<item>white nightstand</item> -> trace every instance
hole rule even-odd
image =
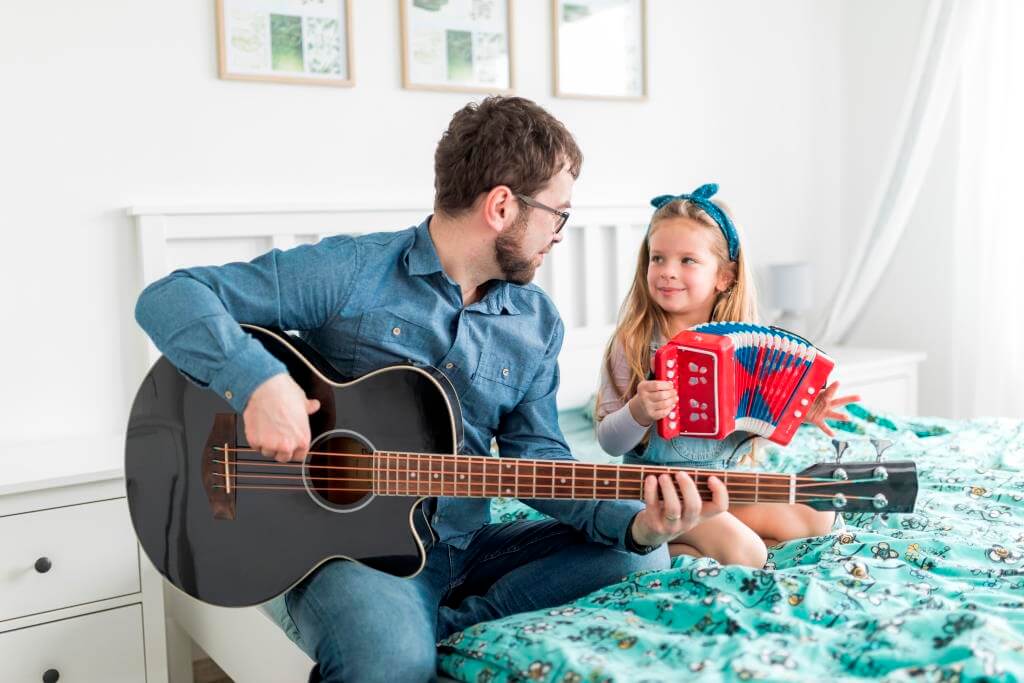
[[[840,381],[840,395],[860,393],[862,403],[872,409],[902,415],[916,415],[918,408],[918,366],[926,357],[925,353],[914,351],[873,349],[852,347],[833,347],[825,350],[838,363],[830,378]]]
[[[155,572],[142,570],[136,537],[130,525],[123,474],[123,437],[113,437],[13,444],[0,458],[0,681],[102,681],[106,683],[167,683],[167,662],[161,586]]]

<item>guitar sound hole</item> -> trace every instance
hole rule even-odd
[[[311,492],[330,508],[349,508],[367,499],[372,491],[372,448],[352,433],[335,433],[325,434],[312,444],[304,471]]]

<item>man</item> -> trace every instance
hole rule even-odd
[[[526,99],[493,97],[458,110],[438,145],[435,157],[435,213],[414,229],[356,237],[338,236],[284,252],[273,251],[247,263],[178,271],[146,288],[139,300],[135,316],[163,353],[192,380],[222,394],[244,418],[249,445],[280,461],[303,460],[311,439],[307,416],[318,410],[276,360],[238,326],[240,321],[297,330],[345,375],[354,377],[399,361],[431,365],[445,373],[460,394],[465,424],[464,454],[486,454],[494,437],[502,457],[571,459],[558,425],[555,400],[563,325],[549,297],[530,283],[548,251],[560,240],[583,157],[567,129],[546,111]],[[310,680],[349,681],[431,681],[436,671],[436,641],[476,623],[518,612],[558,605],[615,582],[633,571],[668,567],[666,541],[728,506],[724,485],[713,479],[714,502],[703,505],[690,478],[675,474],[682,501],[669,475],[647,478],[642,501],[525,501],[554,519],[489,525],[488,500],[441,498],[427,500],[425,511],[437,536],[422,572],[411,579],[396,578],[348,560],[329,561],[286,595],[286,605],[308,653],[319,663]]]

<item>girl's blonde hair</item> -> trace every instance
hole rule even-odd
[[[618,324],[604,352],[603,367],[616,393],[624,403],[635,394],[639,383],[647,378],[650,371],[651,344],[657,330],[666,340],[669,335],[667,319],[660,307],[654,302],[648,290],[647,277],[650,258],[650,238],[662,223],[670,219],[685,218],[713,233],[712,252],[718,260],[719,268],[725,268],[732,276],[732,282],[725,291],[719,293],[712,310],[710,321],[732,321],[757,322],[756,288],[742,244],[735,263],[729,260],[727,243],[721,229],[714,219],[698,205],[686,200],[675,200],[664,205],[653,214],[648,231],[639,251],[636,270],[629,292],[620,309]],[[612,364],[612,353],[617,341],[621,345],[631,374],[626,387],[617,387]],[[719,201],[713,201],[722,211],[731,214],[725,204]]]

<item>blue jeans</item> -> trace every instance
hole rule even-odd
[[[318,662],[320,681],[434,681],[437,664],[436,641],[475,624],[517,613],[557,606],[619,581],[626,575],[641,570],[668,568],[670,563],[666,545],[645,556],[590,542],[581,532],[554,520],[525,520],[487,525],[478,530],[466,550],[438,542],[428,552],[425,568],[413,578],[397,578],[352,561],[334,560],[325,564],[286,595],[286,605],[307,653]]]

